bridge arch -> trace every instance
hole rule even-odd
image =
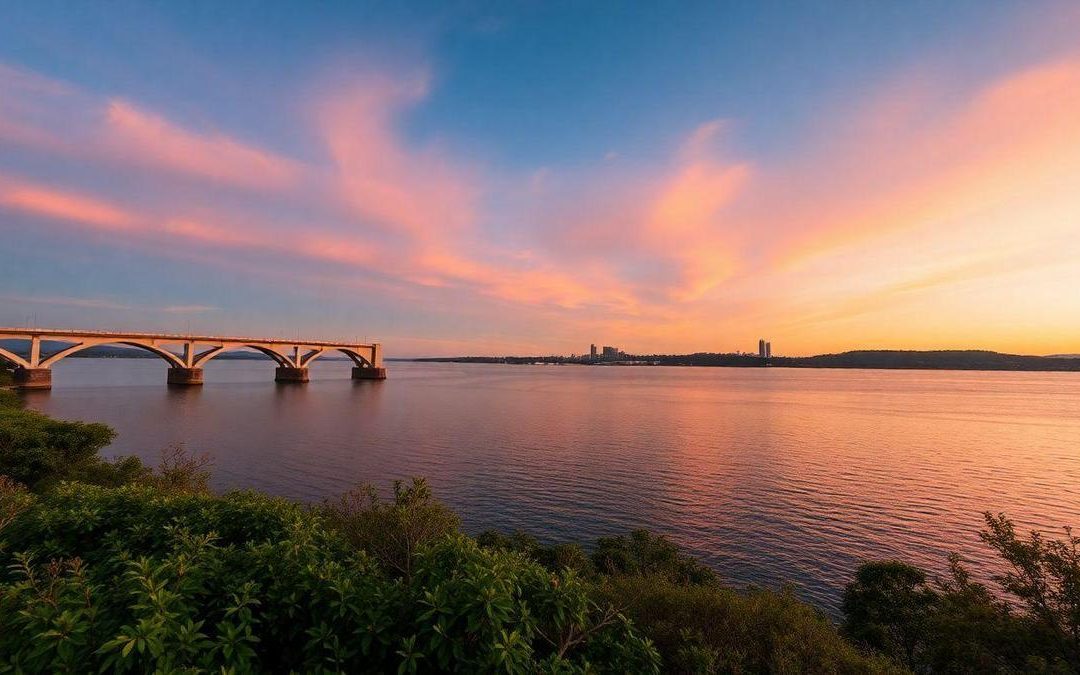
[[[0,360],[11,364],[16,367],[27,368],[31,367],[29,362],[10,351],[0,347]]]
[[[307,367],[311,362],[329,352],[338,351],[348,356],[356,367],[373,367],[372,362],[354,350],[343,348],[324,348],[310,353],[304,357],[302,363],[303,367]]]
[[[208,362],[224,353],[241,349],[251,349],[260,352],[274,360],[277,365],[283,367],[295,367],[291,359],[284,354],[266,346],[254,344],[239,344],[227,346],[218,346],[212,347],[202,352],[195,357],[192,368],[202,368]]]
[[[184,363],[181,357],[163,348],[145,341],[100,339],[101,340],[89,340],[64,348],[41,359],[39,368],[50,368],[60,360],[91,347],[114,344],[139,348],[156,355],[163,359],[172,367],[184,367]]]

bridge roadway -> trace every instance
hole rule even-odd
[[[122,345],[143,349],[165,360],[169,366],[167,382],[171,385],[201,385],[203,381],[203,368],[210,361],[227,352],[246,348],[261,352],[276,362],[276,382],[308,382],[310,363],[325,354],[336,351],[347,355],[353,362],[352,379],[377,380],[386,379],[386,370],[383,365],[381,344],[192,335],[0,327],[0,340],[25,340],[28,347],[20,354],[0,346],[0,361],[13,368],[16,386],[29,389],[51,389],[53,365],[67,357],[94,346],[105,345]],[[42,342],[58,342],[64,345],[48,354],[43,353]]]

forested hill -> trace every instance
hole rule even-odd
[[[769,365],[787,367],[894,369],[1005,370],[1028,371],[1080,371],[1080,358],[1070,358],[1016,355],[979,350],[905,351],[897,350],[861,350],[830,354],[807,357],[772,357]]]
[[[1065,355],[1045,356],[1014,355],[982,350],[946,350],[924,351],[880,350],[860,350],[841,353],[802,357],[771,357],[766,364],[773,367],[890,369],[991,370],[1034,371],[1069,371],[1080,372],[1080,359]],[[519,364],[560,363],[574,363],[586,365],[635,365],[725,367],[761,367],[766,365],[765,360],[755,355],[726,353],[696,353],[681,355],[626,355],[621,362],[591,361],[584,357],[548,356],[514,357],[444,357],[389,360],[436,362]]]

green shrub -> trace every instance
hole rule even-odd
[[[413,478],[409,485],[399,480],[393,484],[393,501],[382,500],[373,486],[366,485],[350,491],[337,500],[325,503],[323,512],[331,526],[342,532],[354,546],[369,553],[389,572],[410,578],[416,552],[425,544],[438,540],[458,530],[461,522],[455,513],[434,499],[430,487],[423,478]]]
[[[913,667],[921,660],[930,636],[931,617],[937,602],[937,594],[929,587],[926,571],[898,561],[883,561],[863,564],[857,571],[855,580],[846,587],[841,606],[847,619],[845,631],[852,639],[873,649],[892,656],[909,667]]]
[[[662,536],[641,529],[632,531],[630,535],[600,538],[591,557],[594,566],[600,573],[612,575],[643,575],[661,577],[680,584],[693,584],[710,583],[716,579],[715,572],[691,557],[681,553],[678,546]]]
[[[0,532],[15,519],[15,517],[27,509],[33,502],[33,497],[24,486],[6,476],[0,475]]]
[[[231,670],[405,672],[440,670],[530,672],[656,672],[657,654],[622,615],[593,603],[586,585],[572,574],[555,574],[515,553],[486,550],[467,537],[452,534],[417,547],[410,581],[387,574],[370,555],[353,547],[318,513],[289,502],[252,493],[224,494],[168,493],[147,484],[112,488],[64,482],[33,499],[0,533],[4,579],[0,580],[0,672]]]
[[[551,571],[571,570],[590,578],[595,571],[591,560],[580,545],[563,543],[545,547],[534,537],[526,533],[519,531],[506,535],[493,530],[487,530],[476,536],[477,542],[482,546],[498,550],[514,551],[540,564]]]
[[[42,414],[24,409],[19,405],[0,405],[0,473],[36,490],[42,489],[49,483],[71,478],[84,478],[89,481],[117,485],[132,480],[145,471],[138,458],[127,458],[114,464],[102,459],[96,454],[113,440],[115,432],[104,424],[61,421],[52,419]]]
[[[898,562],[871,562],[861,566],[854,581],[846,589],[843,602],[845,634],[858,643],[888,655],[917,672],[1080,672],[1080,541],[1067,529],[1065,540],[1048,540],[1036,532],[1021,540],[1007,517],[986,514],[987,529],[980,534],[1007,565],[1007,572],[998,579],[1004,597],[1013,599],[1014,606],[1001,599],[986,586],[975,582],[956,556],[949,558],[950,576],[932,582],[924,571]]]
[[[0,388],[0,408],[21,408],[23,405],[23,400],[16,391],[6,388]]]
[[[778,593],[766,590],[735,591],[715,584],[682,585],[662,576],[622,576],[609,577],[600,583],[595,593],[599,603],[614,603],[656,646],[661,655],[664,671],[679,673],[885,673],[902,671],[886,661],[865,655],[843,639],[828,619],[800,600],[788,589]]]
[[[187,452],[182,444],[163,450],[157,470],[153,472],[146,472],[132,479],[132,481],[152,486],[165,493],[171,494],[194,493],[210,494],[211,467],[212,461],[208,454],[193,455]],[[116,460],[116,465],[124,460]]]

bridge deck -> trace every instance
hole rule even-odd
[[[0,327],[0,338],[21,338],[25,339],[34,337],[47,338],[98,338],[148,340],[154,340],[174,342],[186,342],[215,343],[220,342],[239,343],[274,344],[286,346],[338,347],[372,347],[377,342],[335,341],[233,336],[210,336],[194,334],[154,333],[105,331],[96,331],[80,329],[69,330],[57,329],[23,328]]]
[[[386,379],[386,370],[383,366],[381,345],[376,342],[368,342],[313,340],[119,331],[72,330],[45,328],[0,328],[0,338],[29,341],[29,350],[25,356],[0,346],[0,364],[8,364],[15,369],[15,380],[22,388],[51,388],[51,367],[61,360],[93,347],[109,344],[122,344],[143,349],[163,359],[169,366],[167,381],[171,384],[194,385],[203,384],[203,366],[224,353],[243,348],[257,350],[277,363],[276,378],[279,382],[308,382],[308,366],[323,355],[335,351],[342,352],[353,361],[353,379],[372,380]],[[43,341],[72,343],[48,354],[42,352]],[[172,345],[182,345],[182,354],[174,351]]]

